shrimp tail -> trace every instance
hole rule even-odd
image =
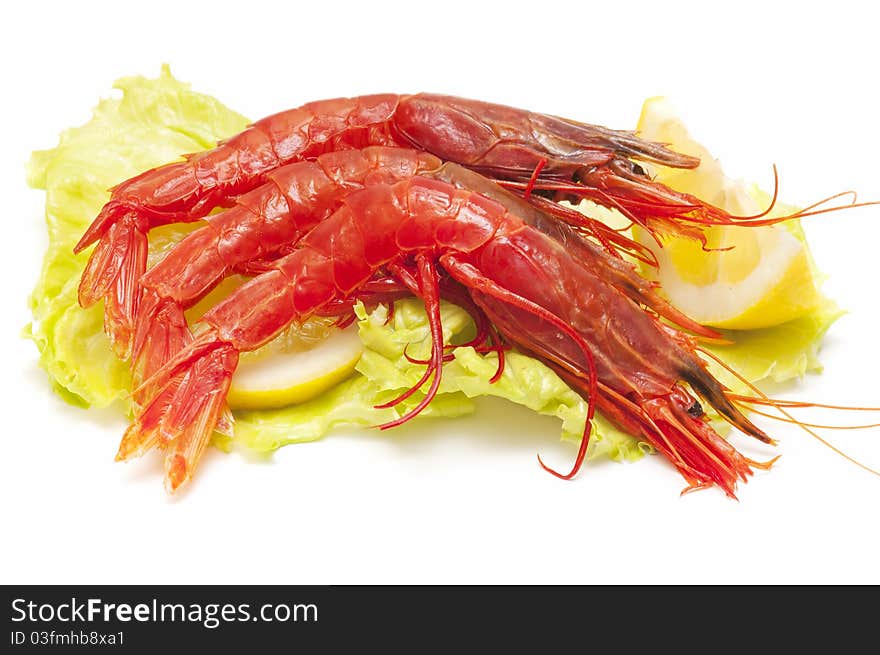
[[[74,254],[78,254],[86,248],[96,242],[104,236],[116,222],[124,218],[127,214],[131,213],[131,209],[125,205],[116,201],[111,200],[104,205],[98,215],[89,226],[73,249]]]
[[[193,340],[181,305],[147,288],[143,294],[136,322],[132,350],[132,356],[135,386],[140,386],[141,382],[150,378],[188,344]],[[152,395],[151,389],[147,388],[134,397],[137,402]]]
[[[166,448],[165,469],[165,484],[169,492],[173,492],[190,479],[197,461],[208,444],[217,425],[228,425],[230,417],[225,401],[232,375],[238,363],[238,351],[231,345],[220,340],[211,332],[185,350],[185,357],[175,358],[173,369],[165,368],[146,381],[144,385],[155,385],[156,390],[123,436],[116,459],[125,460],[138,456],[155,446]]]
[[[140,226],[138,218],[134,213],[128,213],[110,225],[101,237],[84,270],[78,290],[78,299],[81,307],[89,307],[104,297],[105,302],[105,330],[111,340],[118,355],[125,360],[130,354],[134,323],[138,310],[140,298],[140,289],[138,281],[146,268],[148,248],[147,238]]]

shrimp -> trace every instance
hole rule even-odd
[[[668,166],[694,168],[700,161],[624,132],[484,102],[428,94],[406,95],[383,94],[314,102],[264,118],[213,149],[152,169],[113,187],[110,198],[73,250],[78,253],[97,242],[80,281],[78,297],[83,308],[105,299],[105,329],[121,359],[130,357],[141,290],[137,282],[147,266],[147,232],[153,227],[176,222],[193,222],[207,215],[213,208],[232,206],[235,197],[262,185],[271,171],[290,163],[314,158],[330,151],[357,149],[370,145],[411,147],[432,153],[446,161],[456,162],[508,183],[525,194],[587,197],[647,224],[655,214],[669,227],[676,216],[691,216],[701,212],[726,221],[725,213],[655,183],[634,159]]]
[[[334,211],[343,197],[355,189],[381,182],[392,182],[440,167],[440,160],[430,154],[409,149],[384,147],[368,147],[364,149],[325,153],[312,161],[297,162],[270,172],[264,185],[237,198],[235,206],[223,212],[209,217],[205,225],[186,236],[139,279],[144,293],[134,319],[132,362],[138,381],[141,375],[148,377],[188,342],[190,333],[183,312],[201,299],[232,271],[244,269],[249,273],[260,267],[254,264],[293,247],[297,240]]]
[[[431,380],[423,399],[407,413],[382,427],[393,427],[409,420],[429,404],[439,388],[444,353],[439,301],[449,287],[444,278],[456,281],[474,304],[489,316],[505,339],[530,351],[559,371],[585,397],[588,407],[582,441],[572,471],[559,477],[572,477],[580,468],[587,450],[594,411],[601,408],[622,427],[647,440],[670,459],[692,487],[716,485],[732,497],[738,481],[747,479],[754,467],[767,466],[744,457],[712,430],[699,402],[682,386],[686,383],[728,421],[747,434],[768,443],[772,440],[743,415],[697,356],[690,338],[664,325],[592,267],[581,263],[563,244],[534,227],[499,202],[441,180],[418,175],[396,183],[372,185],[346,196],[334,213],[311,230],[294,251],[275,260],[268,271],[250,280],[206,313],[194,339],[141,386],[150,388],[149,397],[122,438],[116,459],[125,460],[157,447],[165,448],[166,487],[172,492],[190,479],[212,433],[225,416],[225,398],[241,352],[255,350],[289,326],[357,293],[378,273],[386,272],[408,286],[425,304],[433,344],[422,381],[390,404],[397,403]]]
[[[716,338],[718,334],[684,316],[656,293],[655,284],[638,275],[632,265],[584,237],[578,230],[513,195],[484,176],[451,162],[440,165],[438,157],[410,149],[373,146],[358,150],[326,153],[311,161],[293,163],[267,174],[268,183],[238,198],[235,207],[209,217],[205,225],[186,236],[140,278],[143,294],[135,322],[132,362],[136,384],[160,368],[188,342],[190,334],[183,311],[196,303],[232,271],[261,272],[263,259],[292,249],[299,238],[332,213],[346,195],[371,183],[393,182],[417,175],[432,177],[478,192],[501,203],[536,228],[564,244],[587,265],[625,291],[628,296],[696,334]],[[605,225],[580,215],[578,227],[600,232]],[[638,246],[626,238],[627,245]]]

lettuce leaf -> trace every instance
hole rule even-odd
[[[134,77],[119,80],[114,86],[122,92],[121,97],[101,100],[88,124],[65,131],[54,149],[34,152],[28,166],[28,182],[33,187],[46,190],[46,215],[49,243],[38,282],[29,299],[34,321],[24,332],[39,348],[41,366],[47,371],[55,389],[68,401],[83,406],[106,406],[118,400],[127,406],[130,382],[127,364],[116,359],[103,332],[103,306],[99,304],[83,311],[77,304],[77,284],[91,250],[74,256],[72,248],[109,197],[109,188],[140,172],[178,158],[183,154],[211,147],[219,139],[238,132],[246,126],[247,120],[211,97],[191,91],[188,86],[174,79],[166,65],[157,79]]]
[[[756,330],[742,331],[722,331],[723,336],[734,343],[728,346],[704,346],[752,383],[761,382],[781,383],[800,378],[808,372],[822,372],[822,365],[818,357],[822,338],[833,323],[846,312],[831,300],[824,298],[821,305],[806,315],[779,325]],[[727,386],[740,392],[746,392],[748,387],[715,362],[710,364],[711,372]]]

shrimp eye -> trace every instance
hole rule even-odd
[[[702,416],[704,412],[702,407],[700,403],[695,400],[692,405],[688,408],[687,413],[694,417],[698,418]]]
[[[620,157],[616,157],[606,165],[612,174],[628,179],[637,181],[641,178],[642,180],[648,176],[646,169],[636,162]]]

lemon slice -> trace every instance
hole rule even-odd
[[[363,351],[356,324],[343,329],[335,328],[333,318],[315,317],[299,325],[293,325],[272,341],[253,352],[242,353],[228,392],[227,401],[231,409],[274,409],[310,400],[349,377],[353,373]],[[246,281],[243,276],[233,275],[226,278],[202,300],[185,313],[191,326],[208,310]]]
[[[351,375],[363,351],[356,324],[342,330],[329,327],[325,336],[303,346],[302,327],[298,326],[297,331],[283,334],[274,341],[251,353],[243,353],[232,379],[227,401],[231,409],[264,409],[281,407],[310,400]]]
[[[777,325],[807,314],[821,303],[822,297],[817,287],[817,275],[802,232],[794,220],[784,224],[760,227],[719,226],[707,228],[707,253],[699,242],[682,237],[661,236],[662,249],[644,230],[634,229],[636,239],[653,250],[659,263],[659,268],[643,267],[647,276],[657,280],[671,303],[696,321],[709,326],[732,329],[753,329]],[[760,212],[769,201],[765,194],[749,189],[741,182],[727,179],[718,163],[704,147],[694,141],[665,98],[651,98],[645,102],[637,129],[643,138],[668,144],[674,150],[700,157],[701,165],[692,171],[657,167],[655,179],[676,190],[694,195],[735,215],[751,215]],[[779,215],[791,213],[794,208],[778,206],[774,214]]]

